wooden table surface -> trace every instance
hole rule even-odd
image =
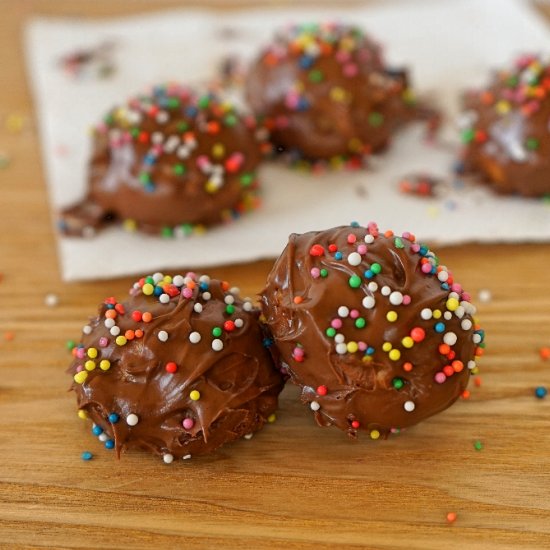
[[[315,428],[312,417],[296,400],[296,390],[288,386],[282,395],[278,420],[249,441],[240,441],[207,458],[167,466],[146,453],[132,452],[118,461],[91,436],[88,425],[77,418],[74,396],[67,393],[69,356],[64,342],[79,335],[80,328],[105,295],[124,296],[133,279],[106,282],[64,284],[60,278],[30,95],[25,78],[21,42],[21,24],[32,13],[73,14],[110,14],[151,9],[139,2],[0,1],[0,150],[11,156],[11,164],[0,170],[0,511],[0,547],[94,548],[337,548],[346,545],[364,548],[550,548],[550,398],[535,399],[535,386],[550,386],[550,363],[540,359],[538,349],[550,345],[550,245],[470,245],[439,250],[441,258],[475,297],[482,288],[492,292],[492,301],[479,304],[480,319],[487,332],[487,352],[481,363],[481,387],[471,387],[471,398],[457,403],[449,410],[390,440],[349,442],[339,430]],[[213,276],[224,276],[250,294],[260,288],[271,265],[268,261],[244,266],[212,269]],[[59,296],[59,306],[47,307],[43,301],[48,292]],[[94,452],[94,459],[86,463],[79,457],[84,449]],[[448,511],[458,514],[455,523],[445,521]],[[178,2],[161,2],[157,6],[175,6]],[[481,451],[473,448],[476,441],[483,443]]]

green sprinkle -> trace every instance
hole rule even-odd
[[[150,174],[146,172],[140,172],[139,176],[139,180],[142,184],[146,184],[150,182]]]
[[[168,226],[164,226],[161,230],[161,236],[164,238],[169,238],[173,236],[173,228]]]
[[[112,125],[112,124],[114,121],[114,116],[111,114],[107,114],[104,119],[104,122],[108,125]]]
[[[533,137],[530,137],[526,139],[525,145],[528,150],[533,151],[538,149],[539,145],[539,141],[538,139]]]
[[[240,178],[240,182],[243,187],[246,187],[252,184],[254,180],[254,174],[252,173],[243,173]]]
[[[230,304],[228,305],[227,305],[225,309],[226,313],[230,315],[234,313],[235,309],[234,305]]]
[[[224,124],[229,127],[232,127],[236,125],[237,121],[237,117],[232,113],[228,113],[224,118]]]
[[[150,276],[149,276],[145,278],[145,283],[148,283],[152,285],[155,285],[154,279]]]
[[[212,330],[212,335],[217,338],[218,336],[219,338],[222,334],[222,329],[219,327],[214,327]]]
[[[182,175],[185,174],[186,170],[185,166],[182,164],[176,164],[175,166],[174,164],[173,170],[174,174],[178,175]]]
[[[384,117],[381,113],[375,112],[373,112],[368,115],[368,124],[374,127],[378,127],[382,125],[384,121]]]
[[[470,129],[467,129],[462,132],[461,139],[463,143],[469,143],[473,140],[475,136],[475,132],[473,128],[468,128]]]
[[[394,379],[393,377],[392,383],[393,387],[398,390],[402,389],[404,385],[404,382],[402,378],[396,377]]]
[[[364,318],[360,317],[355,320],[355,324],[356,328],[362,329],[363,328],[366,326],[366,321]]]
[[[174,97],[169,97],[167,103],[167,107],[170,109],[174,109],[180,106],[180,101],[179,99]]]
[[[370,268],[370,269],[374,274],[378,274],[380,273],[382,269],[381,265],[377,263],[373,263]]]
[[[326,335],[331,338],[333,338],[336,334],[336,329],[332,328],[334,327],[330,327],[326,329]]]
[[[197,106],[201,109],[204,109],[208,107],[210,103],[210,97],[207,95],[203,95],[205,96],[200,97],[197,102]]]
[[[404,245],[402,239],[398,237],[396,237],[394,241],[394,243],[395,247],[399,249],[403,249],[404,247]]]
[[[328,270],[326,268],[322,268],[320,271],[320,273],[321,277],[326,278],[328,275]],[[548,195],[549,201],[550,199],[550,195]]]
[[[183,121],[177,124],[177,131],[180,132],[184,132],[188,130],[189,129],[189,125],[187,122]]]
[[[349,286],[352,288],[358,288],[361,284],[361,279],[358,275],[354,274],[349,279]]]
[[[131,134],[133,138],[137,138],[139,136],[140,132],[139,128],[132,128],[130,131]]]
[[[483,445],[481,441],[477,440],[476,440],[473,445],[474,445],[474,449],[477,451],[479,451],[483,449]]]
[[[188,236],[192,234],[193,232],[193,226],[190,224],[183,224],[180,226],[183,231],[184,235]]]
[[[68,340],[66,343],[66,347],[70,352],[76,346],[76,342],[73,340]]]
[[[513,88],[517,86],[519,82],[519,80],[518,76],[514,75],[512,76],[511,76],[507,79],[506,84],[509,87]]]
[[[312,82],[317,83],[322,81],[324,77],[324,76],[321,70],[317,69],[314,69],[310,71],[308,75],[308,79]]]

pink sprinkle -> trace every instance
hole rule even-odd
[[[359,351],[363,352],[366,351],[367,347],[368,347],[366,343],[362,341],[358,342],[358,347]]]
[[[84,370],[84,366],[82,365],[78,365],[76,368],[76,372],[80,372]]]
[[[201,155],[197,157],[196,162],[197,166],[202,170],[203,170],[210,166],[210,162],[207,156],[205,155]]]
[[[471,300],[471,295],[467,292],[463,292],[462,296],[461,296],[464,301],[470,302]]]
[[[311,269],[310,273],[311,275],[314,279],[319,278],[320,274],[320,269],[316,267],[315,267]]]
[[[415,243],[411,245],[411,251],[414,253],[418,253],[420,249],[420,245],[416,243]]]
[[[462,287],[461,285],[457,283],[453,283],[451,287],[451,291],[455,292],[460,294],[462,291]]]
[[[108,345],[109,341],[106,337],[101,337],[99,340],[99,346],[102,347],[106,347]]]
[[[343,72],[344,76],[349,77],[353,77],[357,75],[358,73],[358,68],[356,64],[354,63],[347,63],[343,68]]]
[[[410,240],[410,236],[411,236],[410,232],[406,232],[408,231],[402,233],[402,238],[407,239],[405,240]]]
[[[80,359],[82,359],[85,357],[85,353],[84,348],[78,348],[76,352],[76,357]]]
[[[337,318],[331,321],[331,327],[337,329],[337,330],[341,328],[342,326],[342,320]]]
[[[426,274],[430,273],[432,269],[432,265],[429,263],[424,263],[421,268],[422,272]]]
[[[185,430],[191,430],[194,426],[194,420],[190,418],[185,418],[182,423]]]
[[[364,244],[360,244],[357,248],[357,252],[361,255],[363,255],[367,253],[367,246]]]
[[[295,347],[293,351],[293,356],[296,358],[300,358],[304,357],[304,351],[302,348],[298,347]]]
[[[350,314],[349,314],[352,319],[355,319],[359,317],[359,311],[356,309],[354,309],[350,311]]]
[[[350,59],[350,54],[348,51],[344,50],[340,50],[336,53],[335,57],[337,61],[338,62],[342,64],[346,62]]]
[[[289,125],[290,121],[288,117],[286,116],[282,115],[277,117],[276,118],[276,127],[280,129],[287,128]]]
[[[446,375],[442,372],[437,372],[434,377],[434,379],[436,383],[440,384],[444,383],[446,379]]]
[[[186,288],[182,289],[181,293],[185,298],[189,299],[192,297],[193,293],[192,289],[185,287]]]
[[[404,305],[408,305],[410,304],[412,300],[410,295],[404,295],[403,298],[402,304]]]
[[[356,242],[357,238],[355,234],[349,233],[347,237],[347,241],[349,244],[353,244]]]

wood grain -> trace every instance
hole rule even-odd
[[[25,79],[20,39],[22,22],[33,13],[106,15],[152,9],[154,3],[97,1],[85,2],[53,1],[0,2],[0,149],[13,156],[11,166],[0,171],[0,353],[0,543],[1,547],[94,548],[327,548],[550,548],[550,480],[548,470],[550,451],[550,399],[535,400],[532,389],[539,385],[550,386],[550,363],[541,362],[536,350],[550,343],[550,245],[487,246],[471,245],[439,250],[442,259],[474,296],[483,288],[491,289],[493,301],[479,306],[480,318],[488,334],[488,352],[482,361],[482,385],[448,411],[386,442],[350,442],[337,430],[315,428],[311,416],[296,402],[296,389],[288,387],[283,394],[278,419],[250,441],[241,441],[208,458],[167,466],[147,454],[134,452],[118,461],[89,435],[89,426],[76,417],[73,396],[66,393],[69,381],[64,371],[70,360],[64,346],[68,338],[77,337],[81,326],[107,293],[124,296],[132,280],[63,285],[59,272],[29,94]],[[250,294],[261,287],[271,262],[209,270],[216,276],[222,275]],[[16,134],[5,128],[5,117],[16,112],[32,122]],[[44,306],[44,296],[51,291],[61,296],[58,308]],[[83,462],[79,455],[88,448],[96,455],[91,462]],[[448,526],[445,517],[450,510],[458,514],[457,522]],[[154,4],[155,8],[182,4],[164,1]],[[481,452],[472,447],[477,439],[484,443]]]

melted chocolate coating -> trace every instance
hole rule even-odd
[[[264,345],[264,333],[259,321],[259,310],[228,289],[227,283],[189,274],[185,277],[177,276],[169,282],[157,277],[158,282],[144,278],[132,288],[130,301],[120,304],[110,297],[100,307],[98,316],[85,328],[80,345],[73,350],[75,357],[68,372],[75,378],[72,388],[76,393],[78,406],[113,440],[117,452],[134,447],[142,448],[171,459],[210,453],[225,443],[259,430],[277,407],[277,397],[283,386],[282,375],[275,370],[270,352]],[[138,424],[130,425],[127,421],[128,415],[137,415]],[[121,418],[115,423],[109,419],[113,412]],[[144,293],[156,289],[151,296]]]
[[[462,131],[464,171],[478,175],[498,193],[507,194],[515,193],[528,197],[536,197],[550,193],[550,130],[548,124],[550,117],[550,66],[536,56],[525,56],[517,60],[513,69],[498,71],[487,88],[466,93],[463,100],[465,110],[459,122]]]
[[[301,387],[301,400],[310,405],[319,426],[335,425],[355,438],[358,429],[367,430],[373,439],[412,425],[450,406],[463,393],[475,364],[476,346],[483,341],[483,332],[474,328],[472,317],[475,309],[469,302],[469,297],[427,248],[416,243],[413,236],[406,232],[402,237],[380,235],[374,223],[366,227],[348,226],[290,236],[288,245],[273,267],[261,296],[262,308],[285,367],[294,383]]]
[[[254,118],[241,116],[233,106],[210,93],[199,97],[187,88],[171,85],[154,88],[153,94],[130,99],[125,106],[114,108],[94,130],[92,155],[89,166],[89,187],[87,196],[83,202],[62,211],[60,227],[66,234],[83,235],[86,227],[100,228],[107,219],[130,220],[126,223],[130,228],[156,232],[180,226],[209,225],[227,221],[254,207],[257,185],[255,172],[262,155],[262,140],[266,139],[265,131],[258,130]]]
[[[380,48],[356,27],[332,24],[294,26],[276,35],[272,44],[265,48],[250,68],[246,83],[247,98],[255,114],[266,119],[266,123],[270,128],[272,141],[278,151],[298,151],[300,155],[308,159],[326,159],[342,155],[361,155],[382,150],[388,146],[392,134],[399,125],[417,115],[412,100],[405,71],[391,71],[384,66]]]

